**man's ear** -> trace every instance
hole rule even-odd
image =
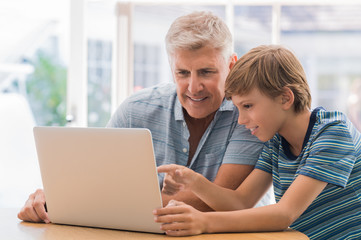
[[[229,65],[229,69],[233,69],[232,68],[235,64],[237,61],[238,60],[236,52],[235,54],[234,52],[230,58]]]
[[[282,95],[282,101],[283,109],[286,110],[290,109],[293,105],[294,101],[294,95],[293,91],[289,88],[287,87],[282,88],[284,89]]]

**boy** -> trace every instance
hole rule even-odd
[[[227,77],[225,89],[227,99],[231,98],[239,111],[239,124],[245,125],[253,134],[266,143],[254,170],[236,190],[225,189],[211,183],[199,174],[180,166],[174,165],[162,166],[158,168],[158,172],[166,172],[171,178],[167,184],[169,193],[175,193],[180,189],[189,189],[211,207],[220,212],[202,213],[181,202],[173,201],[166,208],[154,210],[155,221],[163,223],[162,228],[169,235],[178,236],[217,232],[279,231],[290,227],[304,233],[311,239],[361,239],[361,136],[344,114],[337,112],[329,112],[319,107],[310,112],[311,100],[310,92],[302,66],[295,56],[288,50],[280,46],[261,46],[253,49],[238,60]],[[252,208],[273,182],[277,204],[256,208]]]

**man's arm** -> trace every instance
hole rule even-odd
[[[234,190],[238,188],[238,187],[251,172],[255,166],[251,165],[229,164],[223,164],[219,169],[216,177],[214,183],[222,187],[228,188]],[[188,204],[201,211],[213,211],[213,209],[211,208],[196,196],[195,194],[188,190],[183,190],[174,195],[169,195],[162,193],[163,206],[166,206],[170,200],[174,199],[175,200],[184,202]]]

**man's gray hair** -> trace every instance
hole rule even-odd
[[[165,38],[167,54],[171,58],[175,51],[179,49],[188,50],[197,50],[205,46],[210,46],[220,50],[226,61],[233,55],[233,39],[228,27],[222,19],[210,12],[194,12],[177,18],[172,24]]]

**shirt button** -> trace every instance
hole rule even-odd
[[[183,152],[186,153],[188,151],[187,148],[183,148]]]

